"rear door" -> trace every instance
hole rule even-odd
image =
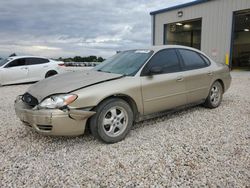
[[[186,80],[186,84],[187,98],[188,103],[194,103],[206,98],[208,95],[209,88],[210,88],[213,75],[213,72],[210,66],[210,61],[203,55],[197,52],[191,50],[183,49],[178,49],[178,51],[183,63],[185,71],[185,75],[184,79]]]
[[[185,81],[183,78],[183,74],[179,59],[175,49],[166,49],[160,51],[154,55],[144,68],[141,74],[142,95],[144,106],[144,113],[145,115],[166,110],[169,109],[186,104],[187,100],[186,101],[185,86]],[[151,75],[150,71],[153,67],[160,68],[162,70],[160,73]]]
[[[3,77],[3,84],[9,84],[25,82],[27,81],[28,73],[28,68],[25,61],[25,58],[21,58],[19,59],[14,60],[10,61],[7,65],[6,64],[2,71]]]
[[[45,75],[47,70],[49,66],[49,60],[44,58],[37,58],[31,57],[33,58],[26,58],[26,61],[29,68],[29,75],[28,75],[30,80],[33,81],[37,81],[45,78]]]

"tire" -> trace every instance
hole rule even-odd
[[[211,109],[216,108],[219,106],[220,106],[223,96],[223,88],[220,82],[219,81],[215,81],[212,85],[210,89],[209,94],[204,104],[204,106]]]
[[[93,136],[98,139],[106,143],[115,143],[120,141],[124,139],[129,132],[133,124],[134,117],[133,112],[131,108],[127,102],[121,99],[117,98],[113,98],[107,100],[103,102],[95,108],[96,114],[90,118],[90,130]]]
[[[47,78],[55,75],[58,74],[56,71],[52,70],[50,71],[48,71],[45,76],[45,78]]]

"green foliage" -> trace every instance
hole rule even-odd
[[[93,56],[82,57],[80,56],[74,56],[76,57],[63,58],[61,57],[56,60],[67,62],[103,62],[105,59],[101,57]]]

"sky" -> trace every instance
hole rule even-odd
[[[192,0],[108,0],[40,0],[0,0],[0,57],[5,57],[14,52],[19,55],[36,55],[54,58],[62,57],[85,56],[94,55],[106,58],[112,55],[118,50],[122,50],[138,48],[144,48],[151,45],[151,17],[149,13],[156,10],[192,1]]]

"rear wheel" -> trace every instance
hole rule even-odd
[[[210,91],[208,96],[204,104],[206,106],[204,107],[212,108],[216,108],[221,104],[223,93],[223,88],[220,82],[216,81],[216,83],[215,81],[210,89]]]
[[[48,71],[45,76],[45,78],[47,78],[53,76],[57,74],[57,72],[53,70],[49,71]]]
[[[115,99],[109,99],[101,103],[96,109],[96,113],[90,120],[90,129],[94,137],[98,139],[107,143],[113,143],[118,142],[124,139],[130,130],[133,123],[133,113],[131,108],[127,102],[121,99],[113,98]]]

